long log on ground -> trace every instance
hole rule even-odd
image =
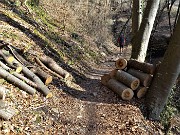
[[[31,71],[37,75],[42,79],[45,84],[46,85],[50,84],[52,81],[52,76],[51,76],[45,72],[41,69],[37,67],[38,68],[32,68]]]
[[[26,67],[24,66],[20,63],[14,58],[13,60],[13,64],[14,63],[18,63],[15,65],[21,67],[24,74],[26,76],[36,83],[37,85],[37,89],[43,93],[44,96],[45,94],[46,98],[52,97],[52,94],[49,90],[45,84],[44,86],[44,84],[38,76],[37,76]],[[6,57],[4,54],[4,59],[6,59]],[[7,63],[11,65],[12,63]]]
[[[40,59],[36,57],[35,60],[37,63],[39,65],[43,68],[47,70],[47,71],[61,79],[63,79],[63,77],[55,72],[51,70],[47,67],[45,66],[47,65],[45,65],[39,60]]]
[[[119,58],[115,63],[116,68],[118,69],[122,69],[126,68],[127,64],[127,60],[123,58]]]
[[[34,65],[33,65],[22,57],[12,46],[8,45],[7,47],[9,48],[11,52],[18,61],[23,65],[27,67],[34,67]]]
[[[132,89],[132,90],[136,90],[139,86],[140,84],[140,80],[139,79],[124,71],[120,70],[112,70],[110,74],[112,78],[114,77],[116,79],[120,82],[126,85]]]
[[[0,100],[0,117],[4,119],[4,120],[8,120],[12,118],[16,113],[16,110],[11,107],[8,106],[8,103],[2,100]]]
[[[14,71],[12,71],[12,69],[4,64],[4,63],[0,61],[0,66],[7,71],[11,73],[11,74],[25,82],[31,86],[37,88],[37,84],[36,84],[27,78],[23,76],[23,75],[18,73]]]
[[[49,90],[45,84],[44,86],[44,84],[39,77],[35,75],[35,74],[26,67],[23,66],[22,72],[29,78],[34,81],[37,85],[37,89],[42,92],[45,97],[46,95],[46,98],[48,98],[52,97],[52,94]]]
[[[148,87],[151,83],[152,79],[152,75],[142,72],[138,70],[132,69],[132,68],[126,71],[128,72],[128,73],[136,77],[140,80],[141,85],[146,86],[144,87]]]
[[[137,87],[139,88],[135,91],[135,95],[136,93],[137,98],[141,98],[144,97],[147,91],[147,87],[139,86],[141,87]]]
[[[151,74],[153,75],[155,70],[155,65],[149,63],[141,62],[138,61],[133,59],[130,59],[128,62],[128,66],[127,64],[128,68],[133,68],[139,70],[140,70],[146,73]]]
[[[108,74],[103,74],[105,75],[101,76],[101,83],[106,86],[108,82],[111,78],[112,77]]]
[[[9,90],[8,90],[4,87],[0,85],[0,99],[5,100],[6,94]]]
[[[17,78],[13,75],[8,72],[1,67],[0,68],[0,76],[3,77],[3,78],[16,86],[25,91],[28,92],[28,93],[33,95],[36,91],[35,89],[31,87],[21,80]]]
[[[71,76],[70,75],[66,70],[65,70],[58,65],[53,59],[46,56],[44,56],[40,58],[39,57],[40,61],[41,61],[46,65],[52,70],[60,75],[66,79]]]
[[[129,88],[123,84],[118,81],[114,79],[110,79],[107,84],[108,89],[109,88],[119,95],[120,95],[123,100],[128,100],[132,99],[133,95],[134,97],[134,91],[133,93],[132,89]]]

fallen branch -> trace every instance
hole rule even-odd
[[[12,69],[7,66],[2,62],[0,60],[0,66],[7,71],[11,73],[11,74],[25,82],[31,86],[37,88],[37,84],[36,84],[27,78],[20,74],[14,71],[12,71]]]
[[[70,78],[70,74],[65,70],[58,65],[53,59],[46,56],[42,56],[44,57],[39,58],[41,62],[48,66],[49,68],[60,75],[64,78],[65,78],[66,81],[69,76]]]
[[[111,78],[112,77],[108,74],[103,74],[105,75],[101,76],[101,83],[106,86],[108,82]]]
[[[110,76],[111,74],[111,78],[115,78],[115,79],[129,87],[133,90],[135,90],[139,87],[140,83],[140,80],[137,78],[128,73],[121,70],[113,70],[112,72],[111,70]]]
[[[0,99],[5,100],[6,94],[8,91],[6,88],[0,85]]]
[[[52,81],[52,76],[51,76],[45,72],[41,69],[37,67],[38,68],[32,68],[31,71],[37,75],[44,81],[45,85],[47,85],[51,83]]]
[[[13,75],[8,72],[1,67],[0,68],[0,76],[3,77],[3,78],[16,86],[25,91],[28,92],[28,93],[33,95],[36,91],[35,89],[28,85],[24,82],[21,80],[17,78]]]
[[[128,100],[132,99],[133,95],[134,97],[134,92],[129,88],[123,84],[114,79],[110,79],[107,84],[108,89],[109,88],[119,95],[120,95],[123,100]]]

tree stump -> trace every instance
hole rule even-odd
[[[145,73],[142,72],[138,70],[133,69],[129,69],[127,72],[132,75],[136,77],[140,80],[141,85],[146,86],[144,87],[148,87],[151,83],[152,79],[152,75]]]
[[[124,100],[128,100],[132,99],[133,95],[134,97],[134,91],[133,93],[132,89],[129,88],[120,82],[114,79],[110,79],[107,84],[107,87],[114,91],[116,93],[120,96],[122,96],[120,97]]]
[[[110,74],[113,79],[114,76],[115,79],[129,87],[133,90],[135,90],[139,87],[140,83],[140,80],[132,75],[124,71],[120,70],[112,70]]]

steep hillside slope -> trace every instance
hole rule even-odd
[[[55,76],[53,82],[48,87],[53,94],[53,98],[46,99],[43,95],[38,92],[33,96],[29,95],[13,85],[6,82],[2,85],[10,90],[6,98],[6,101],[10,102],[12,106],[16,108],[17,114],[9,121],[0,120],[0,125],[1,129],[0,134],[48,134],[66,134],[91,135],[95,134],[99,135],[132,134],[136,135],[141,134],[163,134],[161,124],[147,120],[142,114],[144,109],[143,100],[132,99],[131,101],[123,101],[114,93],[102,85],[99,79],[101,75],[113,69],[113,61],[106,64],[102,63],[111,58],[115,59],[118,55],[112,56],[118,53],[117,47],[110,46],[109,50],[113,52],[108,57],[108,52],[102,48],[98,48],[98,45],[94,43],[91,37],[68,30],[66,31],[61,28],[59,23],[48,16],[42,8],[37,7],[15,6],[9,3],[3,2],[0,1],[0,39],[12,45],[25,50],[25,54],[22,54],[28,61],[35,65],[34,58],[38,56],[46,55],[54,59],[61,66],[72,74],[74,78],[73,82],[66,84]]]

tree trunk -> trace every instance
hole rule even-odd
[[[123,84],[114,79],[110,79],[107,84],[108,87],[119,95],[120,95],[123,100],[128,100],[132,99],[132,98],[134,94],[134,92],[129,88]]]
[[[133,7],[132,11],[133,9],[132,14],[132,29],[133,37],[135,34],[139,29],[142,19],[143,10],[142,7],[142,0],[133,0]]]
[[[140,80],[141,85],[146,86],[144,87],[148,87],[151,83],[152,79],[152,76],[150,74],[144,73],[140,71],[133,69],[129,69],[127,72],[132,75],[136,77]]]
[[[139,79],[135,77],[128,73],[121,70],[114,70],[113,73],[114,71],[113,75],[112,73],[109,74],[114,76],[112,76],[113,79],[113,77],[119,81],[120,82],[131,88],[133,90],[137,89],[138,88],[140,83]]]
[[[180,18],[179,18],[174,32],[169,45],[163,59],[162,63],[160,64],[159,69],[155,75],[149,90],[148,90],[146,98],[146,106],[147,104],[149,114],[148,115],[150,119],[155,120],[159,119],[160,114],[162,111],[167,101],[168,97],[175,82],[180,72],[180,40],[179,36],[180,30]]]
[[[160,0],[148,0],[147,2],[147,6],[146,6],[142,21],[141,25],[138,32],[136,34],[133,39],[132,44],[132,51],[131,58],[137,59],[138,61],[143,62],[144,62],[146,56],[146,52],[148,47],[149,40],[153,26],[156,15],[158,8]]]
[[[139,70],[140,70],[146,73],[151,74],[153,75],[155,71],[156,66],[153,65],[153,64],[142,62],[136,61],[138,60],[130,59],[128,62],[128,68],[133,68]]]

